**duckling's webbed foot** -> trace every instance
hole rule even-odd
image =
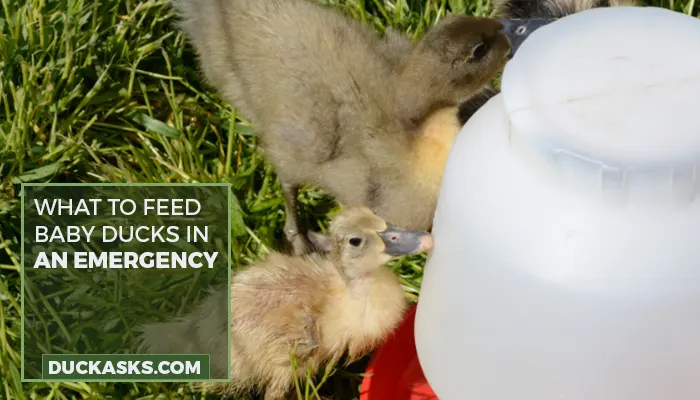
[[[297,206],[298,202],[297,197],[300,185],[293,184],[281,183],[285,204],[285,220],[284,231],[286,243],[289,251],[295,255],[299,255],[310,252],[313,248],[307,236],[307,230],[300,221]]]

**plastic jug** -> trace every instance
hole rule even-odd
[[[536,30],[525,42],[503,71],[502,92],[477,112],[458,136],[447,163],[433,228],[435,245],[427,263],[416,316],[415,334],[419,360],[428,381],[440,400],[700,400],[700,198],[700,19],[663,9],[622,7],[593,9],[568,16]]]

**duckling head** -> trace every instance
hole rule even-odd
[[[416,126],[437,108],[454,106],[478,91],[504,66],[510,55],[510,42],[503,30],[503,24],[494,19],[452,14],[431,28],[405,57],[399,67],[397,76],[398,80],[395,98],[397,116],[404,124]]]
[[[405,230],[387,223],[367,208],[360,207],[346,209],[335,217],[331,222],[328,234],[309,233],[310,239],[320,251],[328,253],[329,257],[335,260],[345,274],[350,277],[364,275],[383,265],[391,259],[400,256],[420,253],[431,249],[433,245],[433,240],[430,233],[423,231],[417,231]]]

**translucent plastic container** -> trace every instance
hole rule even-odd
[[[700,150],[700,20],[659,8],[596,8],[569,16],[537,30],[525,42],[503,72],[502,93],[489,101],[469,122],[458,137],[447,164],[433,230],[435,244],[427,265],[416,317],[416,341],[419,359],[428,381],[440,400],[700,400],[700,202],[698,198]]]

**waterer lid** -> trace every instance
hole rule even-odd
[[[680,13],[653,7],[615,7],[593,9],[574,14],[539,29],[531,34],[505,68],[501,85],[504,104],[510,119],[512,134],[519,135],[546,152],[566,152],[580,158],[616,168],[673,168],[677,165],[694,165],[700,158],[700,20]]]

